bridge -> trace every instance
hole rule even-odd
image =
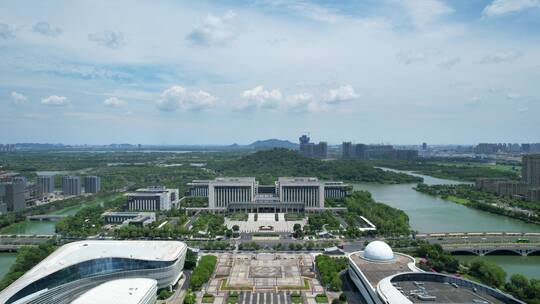
[[[476,243],[478,244],[470,243],[464,244],[441,244],[444,251],[454,254],[473,254],[481,256],[490,255],[519,255],[523,256],[534,255],[540,255],[540,244],[534,243],[529,244],[527,243],[513,243],[515,244],[507,243]]]
[[[46,214],[44,215],[32,215],[25,217],[29,220],[34,221],[57,221],[67,216],[68,215],[60,215]]]

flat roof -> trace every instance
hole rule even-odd
[[[319,182],[318,178],[314,177],[279,177],[278,180],[278,182],[283,183],[281,182],[288,183],[319,183]]]
[[[363,251],[350,254],[349,258],[362,272],[371,285],[374,290],[379,282],[386,277],[405,272],[409,272],[412,270],[409,266],[410,262],[414,264],[414,260],[412,257],[402,254],[394,252],[394,259],[390,261],[378,262],[380,261],[372,261],[362,258]]]
[[[62,269],[85,261],[108,257],[117,258],[124,258],[151,261],[174,261],[187,251],[187,247],[185,243],[177,241],[134,241],[124,240],[120,241],[114,240],[84,240],[70,243],[62,246],[55,251],[27,272],[4,290],[0,292],[0,304],[6,301],[15,293],[29,284],[37,280]]]
[[[217,178],[208,182],[215,183],[239,183],[237,182],[244,183],[254,183],[255,181],[255,177],[219,177]]]
[[[138,212],[135,211],[131,212],[105,212],[101,215],[104,216],[131,216],[148,215],[153,215],[156,213],[154,212]]]
[[[378,293],[390,304],[421,303],[428,301],[434,303],[490,303],[494,304],[515,303],[525,303],[495,289],[461,278],[437,273],[423,272],[418,272],[413,275],[412,273],[406,273],[386,278],[380,282],[377,288]]]
[[[132,279],[122,279],[110,281],[93,288],[83,294],[71,303],[74,304],[93,304],[97,303],[104,304],[134,304],[141,303],[150,296],[151,292],[155,294],[157,286],[157,281],[153,279],[141,278],[134,278]]]

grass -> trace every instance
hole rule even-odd
[[[304,219],[304,214],[300,213],[286,213],[285,216],[285,220],[288,221],[298,221]]]
[[[243,213],[237,212],[238,213],[233,213],[228,215],[227,217],[231,220],[238,221],[247,221],[248,219],[248,215],[247,213]]]
[[[468,199],[456,197],[457,196],[448,196],[447,199],[455,203],[457,203],[463,205],[467,205],[471,202]]]
[[[229,294],[229,295],[227,299],[227,304],[237,304],[239,301],[239,295],[236,293],[233,293]]]
[[[302,299],[301,295],[299,293],[295,293],[291,295],[291,299],[292,303],[297,304],[299,304],[303,302]]]
[[[315,298],[316,302],[319,303],[323,303],[327,304],[328,303],[328,299],[326,295],[327,294],[317,294]]]
[[[204,294],[202,299],[202,303],[214,303],[214,296],[210,294]]]
[[[303,286],[299,286],[287,285],[278,286],[278,289],[283,290],[305,290],[309,289],[309,280],[305,278],[304,279],[304,284]]]

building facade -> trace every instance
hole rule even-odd
[[[528,155],[524,155],[522,159],[522,181],[531,187],[540,187],[540,154],[532,154]]]
[[[146,226],[156,221],[156,216],[154,212],[104,212],[102,216],[106,224],[120,224],[125,225]]]
[[[76,196],[81,195],[82,191],[81,182],[81,180],[79,176],[63,176],[62,179],[62,191],[64,195],[74,195]]]
[[[119,279],[138,278],[146,278],[156,280],[158,289],[169,288],[177,283],[182,274],[187,248],[184,243],[176,241],[121,241],[88,240],[69,243],[62,246],[6,288],[0,292],[0,303],[35,304],[65,304],[70,303],[86,292],[104,283]]]
[[[39,175],[37,178],[36,182],[37,186],[38,194],[42,196],[50,193],[54,193],[55,187],[55,176],[53,175]]]
[[[327,142],[320,142],[317,144],[310,142],[310,137],[304,134],[299,139],[299,153],[304,156],[323,159],[327,158],[328,152],[328,146]]]
[[[343,199],[348,193],[348,185],[341,182],[325,182],[313,177],[281,177],[272,185],[259,185],[254,177],[221,177],[214,180],[195,180],[187,185],[191,186],[188,194],[195,197],[208,197],[209,209],[218,212],[235,211],[258,212],[316,211],[321,211],[325,208],[324,204],[325,198],[336,199]]]
[[[178,189],[168,189],[164,187],[158,186],[143,188],[138,189],[134,192],[127,194],[127,209],[133,211],[151,211],[170,210],[172,206],[176,204],[178,200]]]
[[[3,204],[6,212],[15,212],[23,210],[26,208],[26,201],[25,197],[26,191],[26,183],[22,180],[12,180],[14,181],[2,183],[0,186],[4,189],[0,192],[3,192]]]
[[[97,193],[101,191],[101,181],[100,177],[96,176],[85,176],[84,179],[85,193]]]

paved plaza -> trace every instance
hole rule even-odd
[[[314,267],[314,256],[310,254],[281,254],[265,253],[253,254],[249,253],[241,254],[226,253],[218,255],[218,262],[216,266],[215,279],[221,281],[221,284],[213,282],[210,284],[218,288],[219,285],[225,289],[232,290],[267,291],[294,290],[323,290],[319,283],[315,278]]]
[[[278,219],[276,222],[275,213],[258,213],[257,220],[255,222],[255,213],[248,213],[248,221],[236,221],[225,219],[225,224],[230,230],[235,225],[239,226],[241,232],[293,232],[293,228],[295,224],[299,224],[303,227],[307,222],[306,218],[300,221],[285,221],[285,213],[278,213]]]

